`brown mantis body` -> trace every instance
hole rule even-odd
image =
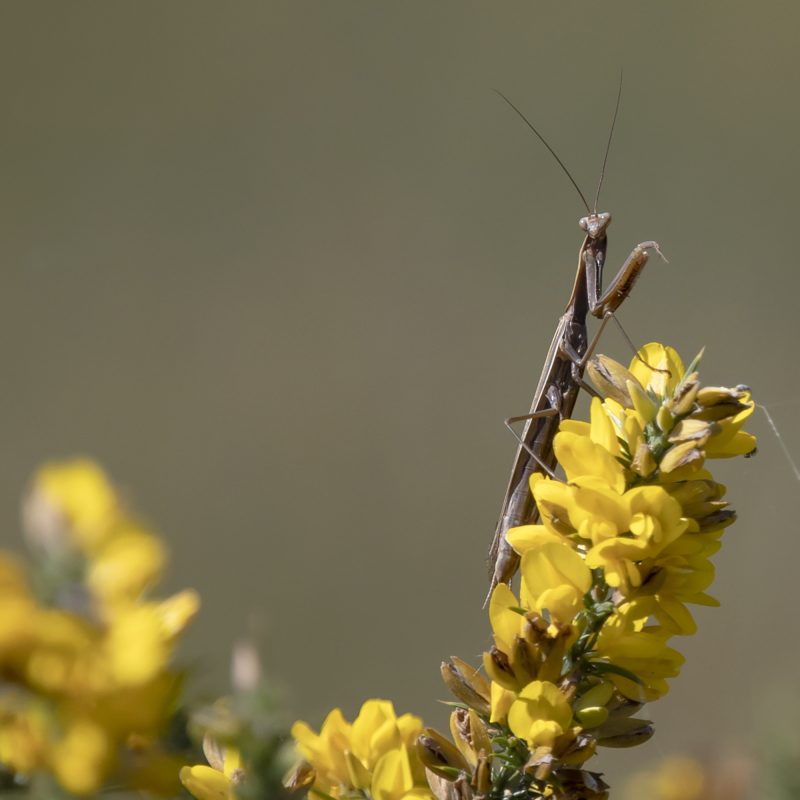
[[[538,522],[538,513],[529,486],[530,476],[537,472],[553,475],[556,465],[553,442],[560,421],[571,416],[580,388],[591,390],[583,381],[584,369],[605,324],[629,295],[635,282],[648,260],[649,249],[661,253],[657,242],[647,240],[635,247],[609,286],[602,292],[602,280],[607,248],[606,230],[611,220],[611,214],[589,211],[588,204],[569,173],[542,136],[510,101],[501,95],[545,144],[573,182],[589,212],[578,224],[587,233],[580,250],[578,268],[569,302],[556,328],[528,414],[506,420],[506,425],[511,428],[512,423],[525,421],[508,486],[489,553],[490,573],[490,594],[497,584],[510,581],[518,568],[519,558],[508,542],[506,534],[513,527]],[[604,320],[590,347],[586,322],[588,314]]]

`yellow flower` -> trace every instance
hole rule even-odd
[[[201,765],[181,767],[179,778],[184,786],[197,800],[235,800],[236,796],[235,788],[245,777],[240,753],[234,748],[222,747],[209,736],[205,736],[203,743],[203,749],[210,766]]]
[[[422,766],[416,753],[415,742],[423,728],[422,720],[407,713],[397,718],[390,700],[366,700],[353,724],[347,722],[339,709],[335,709],[327,716],[318,735],[305,722],[296,722],[292,728],[298,752],[313,768],[315,775],[313,787],[335,797],[342,797],[355,790],[368,790],[373,798],[384,800],[398,800],[422,792],[426,797],[430,797]]]
[[[657,625],[652,625],[651,620],[658,617],[658,605],[654,598],[637,598],[618,607],[613,614],[603,625],[594,650],[602,659],[635,675],[638,681],[611,672],[608,677],[625,696],[640,702],[649,702],[665,694],[669,690],[665,679],[677,676],[684,661],[683,656],[666,644],[673,631]]]
[[[41,468],[35,476],[34,491],[39,500],[48,504],[54,518],[50,521],[58,525],[59,520],[66,525],[73,540],[73,544],[85,552],[92,553],[110,535],[111,529],[120,512],[117,496],[105,472],[93,461],[86,459],[76,459],[71,461],[50,463]]]
[[[572,721],[572,712],[569,702],[557,686],[549,682],[535,681],[524,688],[508,712],[508,724],[513,733],[520,738],[525,739],[531,748],[542,746],[552,747],[554,740],[568,729]]]
[[[55,581],[46,605],[34,597],[18,564],[0,554],[0,665],[6,685],[0,701],[0,762],[18,773],[48,772],[71,794],[82,796],[96,793],[111,776],[118,781],[136,760],[136,786],[145,789],[164,786],[163,765],[170,759],[151,747],[146,755],[140,746],[134,755],[131,742],[150,739],[160,732],[172,714],[179,679],[168,666],[177,637],[196,613],[199,601],[195,592],[184,592],[162,601],[142,601],[143,592],[158,578],[165,561],[165,549],[157,539],[124,514],[114,490],[102,470],[90,461],[82,460],[44,467],[37,476],[26,522],[32,528],[38,556],[47,559],[48,576]],[[71,557],[67,561],[58,557],[65,552]]]
[[[63,737],[54,744],[52,755],[52,764],[54,772],[60,783],[71,793],[82,796],[96,792],[100,786],[107,770],[108,764],[113,757],[112,744],[106,731],[90,719],[78,719],[72,721]]]
[[[680,504],[659,486],[644,486],[629,490],[621,499],[625,505],[625,514],[618,517],[621,522],[621,529],[612,537],[597,542],[587,553],[586,564],[592,568],[603,568],[607,584],[628,594],[631,588],[639,587],[650,570],[637,564],[648,559],[657,560],[659,555],[688,529],[689,521],[683,518]]]
[[[37,611],[36,603],[26,581],[20,565],[12,558],[5,554],[0,554],[0,607],[3,611],[0,615],[0,664],[29,643],[33,632],[33,621]]]
[[[625,487],[625,470],[612,453],[601,444],[596,443],[592,438],[566,430],[557,434],[554,441],[554,451],[560,464],[566,473],[568,483],[573,484],[594,486],[599,484],[607,486],[621,493]],[[596,397],[593,403],[599,401]]]
[[[490,721],[505,723],[509,710],[517,698],[516,693],[505,688],[498,683],[493,681],[491,684],[491,710]]]
[[[121,604],[133,603],[143,594],[145,590],[159,580],[167,559],[166,549],[160,539],[127,522],[103,547],[98,549],[87,570],[86,583],[103,608],[112,611]]]
[[[642,347],[630,363],[629,370],[638,381],[642,388],[654,395],[661,397],[671,396],[684,376],[685,370],[684,365],[678,353],[671,347],[656,343],[651,343]]]
[[[522,585],[521,598],[524,606],[543,614],[547,612],[558,623],[568,625],[582,608],[584,596],[592,584],[591,572],[583,558],[564,540],[554,541],[544,530],[539,542],[524,550],[521,562]]]
[[[46,762],[50,748],[51,723],[44,708],[38,704],[29,702],[21,693],[6,690],[0,699],[0,763],[21,774],[29,774]]]

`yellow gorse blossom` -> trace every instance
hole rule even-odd
[[[455,656],[442,665],[442,675],[459,702],[449,721],[452,741],[410,717],[403,728],[388,701],[368,701],[352,726],[334,709],[318,734],[300,722],[292,730],[304,761],[285,785],[333,797],[357,796],[393,800],[427,791],[414,761],[411,741],[418,736],[416,751],[437,800],[470,800],[480,797],[574,798],[608,800],[608,788],[599,775],[583,768],[598,746],[632,746],[647,740],[654,732],[650,721],[633,716],[642,704],[663,696],[685,660],[671,645],[673,637],[696,632],[688,605],[716,603],[706,592],[714,576],[711,558],[720,547],[721,534],[736,518],[724,500],[725,490],[705,467],[708,459],[751,454],[756,440],[741,428],[755,407],[746,388],[701,387],[694,363],[687,369],[674,349],[655,343],[642,348],[628,369],[600,356],[590,370],[606,399],[593,398],[589,422],[563,420],[552,444],[564,480],[535,473],[529,483],[541,522],[510,529],[507,540],[520,556],[519,592],[502,583],[494,588],[488,607],[495,645],[482,655],[485,677]]]
[[[508,712],[508,725],[512,732],[520,738],[526,740],[531,747],[537,747],[543,745],[552,746],[558,736],[562,735],[572,722],[572,709],[566,697],[554,683],[539,681],[531,681],[518,695]]]
[[[755,407],[746,389],[701,388],[695,371],[687,374],[676,351],[654,343],[643,348],[627,369],[605,365],[614,376],[624,375],[624,386],[616,385],[616,399],[592,400],[590,422],[564,421],[554,441],[554,451],[566,475],[565,482],[534,475],[531,487],[543,524],[520,527],[509,532],[509,541],[522,556],[522,587],[536,586],[538,591],[521,594],[522,607],[542,613],[551,595],[549,615],[567,624],[570,608],[560,598],[577,593],[574,580],[552,571],[552,552],[557,540],[590,570],[601,570],[606,585],[615,593],[617,609],[596,637],[596,653],[603,659],[637,675],[640,684],[618,675],[615,679],[620,690],[637,699],[653,699],[667,691],[665,679],[677,675],[683,659],[665,643],[672,635],[694,633],[695,624],[685,604],[717,602],[705,593],[714,576],[710,558],[719,548],[719,535],[736,518],[722,499],[725,490],[704,467],[705,459],[746,454],[755,450],[755,438],[740,429]],[[577,599],[572,599],[573,618],[579,609]]]
[[[114,489],[100,468],[88,460],[46,465],[36,476],[26,510],[27,533],[42,563],[52,558],[57,565],[66,553],[79,561],[80,569],[51,577],[45,597],[34,594],[20,565],[0,554],[0,667],[7,686],[0,699],[0,764],[23,777],[49,771],[69,793],[86,796],[98,791],[105,779],[122,768],[121,757],[135,738],[138,770],[147,773],[148,742],[167,722],[180,679],[169,667],[176,638],[196,613],[199,602],[195,593],[187,590],[165,600],[146,600],[145,590],[157,580],[166,560],[163,544],[125,512]],[[153,749],[151,764],[163,757]]]
[[[373,699],[365,702],[355,720],[350,724],[339,709],[332,710],[323,723],[319,733],[315,733],[305,722],[296,722],[291,730],[299,754],[309,765],[313,775],[310,792],[319,791],[336,798],[345,797],[355,792],[379,800],[397,800],[432,797],[427,785],[423,768],[414,746],[423,729],[422,720],[410,714],[396,716],[392,702],[385,700]]]

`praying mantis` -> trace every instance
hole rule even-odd
[[[518,567],[519,557],[508,542],[506,534],[512,527],[537,523],[539,516],[529,486],[530,476],[537,472],[553,476],[557,464],[552,444],[560,421],[571,416],[580,388],[596,394],[584,381],[583,373],[606,324],[629,295],[648,260],[651,249],[664,258],[656,241],[646,241],[636,245],[604,292],[602,282],[607,246],[607,229],[611,221],[610,213],[596,211],[621,96],[621,81],[593,211],[568,170],[544,138],[519,109],[502,93],[498,93],[545,145],[567,175],[583,201],[587,213],[578,223],[586,235],[579,251],[578,266],[571,294],[564,313],[559,320],[545,360],[529,413],[507,419],[504,423],[520,441],[489,553],[490,587],[485,606],[497,584],[510,582]],[[602,322],[591,343],[588,339],[587,318],[590,314]],[[513,431],[512,424],[526,422],[520,435]]]

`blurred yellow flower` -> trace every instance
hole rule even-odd
[[[7,684],[0,698],[0,763],[20,776],[49,771],[70,794],[84,796],[97,792],[116,769],[131,762],[133,740],[148,741],[160,732],[169,719],[180,678],[169,668],[177,637],[198,610],[198,595],[187,590],[163,601],[145,599],[145,592],[158,578],[166,560],[165,550],[161,542],[127,515],[105,473],[95,463],[82,459],[62,464],[49,464],[38,472],[26,508],[26,521],[37,556],[49,563],[47,597],[37,599],[19,565],[0,553],[0,668]],[[137,786],[147,789],[147,774],[164,786],[163,776],[152,767],[166,758],[153,747],[136,746]],[[79,569],[60,558],[67,551],[84,558]]]
[[[210,766],[201,765],[181,767],[180,779],[185,788],[198,800],[235,800],[236,796],[235,788],[245,777],[240,753],[234,748],[220,746],[211,736],[205,736],[203,743],[203,751]]]
[[[99,465],[89,459],[81,458],[68,462],[53,462],[42,467],[37,473],[34,480],[33,502],[45,504],[44,508],[40,507],[37,522],[42,522],[42,528],[57,528],[70,538],[70,543],[87,553],[91,553],[107,539],[121,513],[118,497],[106,474]]]

